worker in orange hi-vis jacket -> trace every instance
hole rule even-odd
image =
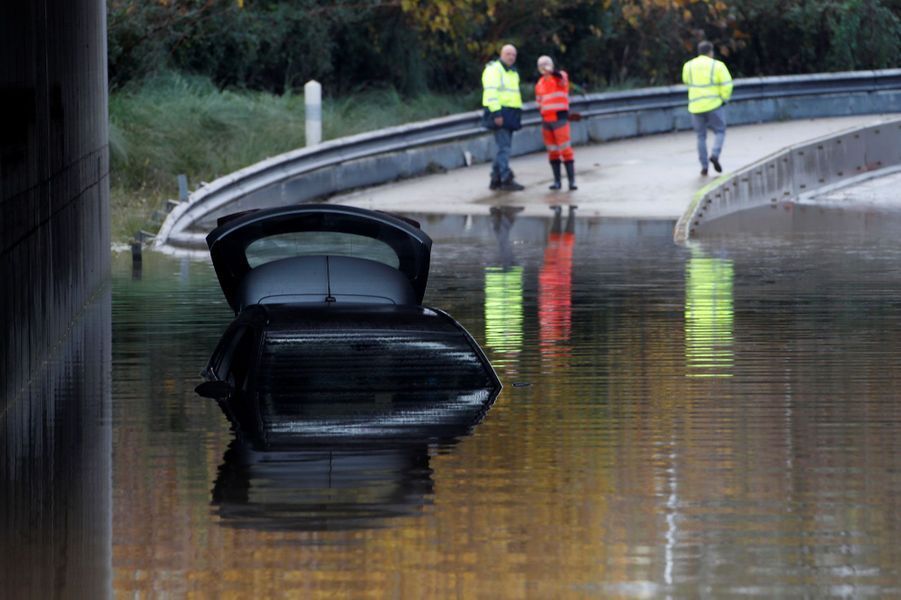
[[[570,190],[576,190],[574,163],[574,154],[571,143],[569,99],[569,78],[565,71],[555,69],[553,60],[548,56],[541,56],[536,63],[541,76],[535,87],[535,95],[542,119],[542,132],[555,182],[549,188],[553,190],[561,190],[561,160],[566,170]]]

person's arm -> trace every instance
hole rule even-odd
[[[682,80],[683,84],[687,85],[691,85],[690,66],[690,60],[683,64],[682,75]]]
[[[731,75],[723,62],[718,61],[716,71],[716,79],[718,86],[718,93],[724,102],[728,102],[731,97],[733,89],[733,84]]]
[[[582,86],[575,82],[571,81],[569,83],[569,91],[570,95],[576,94],[577,95],[584,95],[588,92]]]
[[[483,72],[482,76],[483,94],[483,106],[485,106],[494,118],[495,124],[500,127],[503,122],[501,115],[501,107],[499,98],[500,78],[500,71],[492,65],[488,65]]]

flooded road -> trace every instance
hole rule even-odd
[[[671,241],[673,222],[578,218],[567,228],[565,209],[558,225],[508,208],[486,209],[483,217],[419,217],[433,241],[432,268],[425,304],[445,309],[467,328],[489,355],[505,387],[480,423],[443,443],[359,453],[337,449],[276,465],[246,460],[216,403],[194,394],[200,372],[231,316],[210,266],[148,254],[137,274],[125,254],[115,258],[112,298],[112,587],[118,596],[364,597],[623,598],[723,596],[883,597],[901,595],[901,447],[901,246],[894,237],[841,233],[786,233],[766,238],[735,234],[714,243],[679,249]]]

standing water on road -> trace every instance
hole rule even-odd
[[[210,265],[145,254],[143,270],[133,271],[129,256],[116,258],[112,303],[113,584],[116,594],[281,596],[562,598],[566,597],[827,596],[901,595],[901,401],[901,246],[894,237],[872,238],[859,234],[787,234],[769,238],[733,235],[726,241],[680,249],[671,242],[673,223],[576,218],[567,230],[565,208],[560,223],[521,215],[513,208],[495,208],[480,217],[417,217],[434,242],[426,304],[446,310],[468,329],[490,357],[505,387],[482,421],[454,441],[355,455],[336,449],[285,464],[249,465],[239,459],[226,419],[214,402],[197,396],[192,388],[231,316]],[[232,500],[226,511],[220,501],[224,489]]]

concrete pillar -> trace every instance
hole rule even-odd
[[[305,110],[305,124],[306,146],[312,146],[320,143],[322,139],[322,106],[321,85],[313,79],[305,84],[304,88]]]
[[[0,335],[0,409],[27,382],[88,299],[108,277],[110,262],[109,206],[108,176],[109,172],[105,1],[101,0],[31,0],[27,2],[0,2],[0,99],[3,103],[0,124],[0,213],[0,325],[5,335]]]
[[[108,113],[107,108],[106,12],[104,0],[0,1],[0,297],[0,594],[18,598],[75,597],[102,598],[111,595],[111,439],[109,434],[110,324],[108,292],[104,291],[110,269]]]

